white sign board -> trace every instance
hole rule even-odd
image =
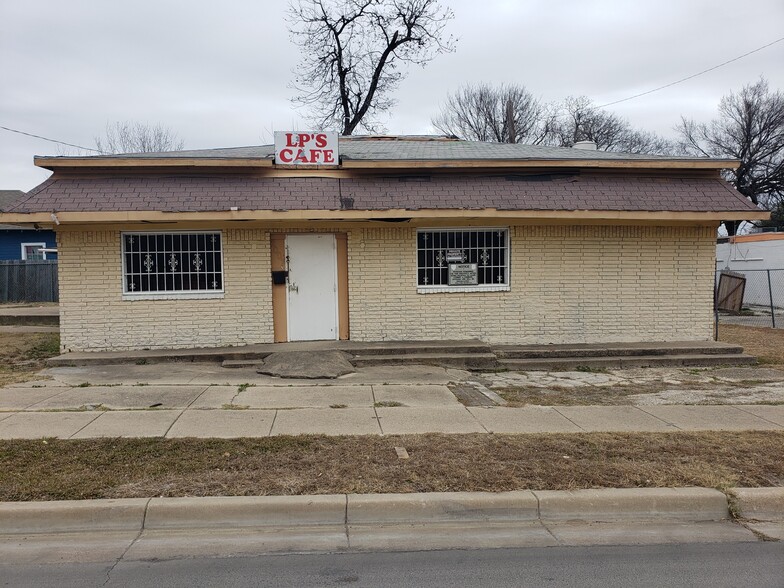
[[[478,285],[478,265],[475,263],[464,263],[462,264],[449,264],[448,269],[448,278],[450,286],[465,286]]]
[[[339,166],[338,135],[335,131],[320,132],[316,131],[276,131],[274,135],[275,139],[275,163],[279,165],[306,166]]]

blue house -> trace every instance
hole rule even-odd
[[[0,261],[9,260],[52,260],[57,259],[55,233],[50,230],[38,230],[9,225],[0,224]],[[13,202],[26,194],[20,190],[0,190],[0,211],[7,210]]]

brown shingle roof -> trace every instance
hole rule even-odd
[[[648,211],[705,212],[759,211],[756,207],[723,180],[708,178],[667,178],[583,173],[575,175],[533,176],[490,176],[448,175],[417,178],[369,177],[343,179],[311,177],[271,178],[240,176],[196,176],[190,177],[138,176],[49,179],[15,204],[9,211],[13,213],[52,212],[135,211],[190,212],[227,211],[234,207],[243,210],[325,210],[452,209]]]

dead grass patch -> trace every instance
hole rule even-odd
[[[37,379],[36,373],[44,368],[44,359],[59,355],[59,333],[0,333],[0,386]]]
[[[710,432],[702,433],[499,435],[443,435],[339,437],[308,436],[253,439],[125,439],[0,441],[0,500],[13,501],[169,496],[252,495],[402,492],[495,491],[529,489],[570,489],[612,487],[775,486],[784,484],[784,432]],[[406,461],[398,458],[395,447],[405,447],[410,457]]]
[[[719,324],[719,340],[725,342],[742,346],[745,352],[755,356],[759,359],[760,363],[769,364],[784,368],[784,329],[778,329],[727,324]]]
[[[519,407],[529,405],[556,406],[561,405],[573,406],[600,405],[604,406],[627,405],[634,404],[628,397],[633,395],[657,393],[671,386],[659,382],[637,385],[620,385],[599,387],[589,386],[583,386],[576,388],[570,388],[554,386],[546,388],[533,387],[527,386],[498,388],[494,390],[512,407]]]

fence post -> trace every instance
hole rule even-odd
[[[775,316],[773,299],[771,282],[770,269],[767,269],[767,276],[769,291],[770,308],[771,312],[772,327],[776,329],[776,323]]]
[[[714,340],[718,342],[719,334],[719,322],[718,299],[718,278],[719,272],[714,270],[714,294],[713,298],[714,324]]]

